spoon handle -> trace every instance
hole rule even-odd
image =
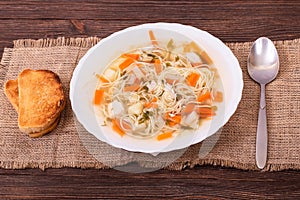
[[[256,163],[258,167],[258,168],[262,169],[265,167],[267,156],[267,139],[268,141],[267,134],[267,125],[266,110],[265,91],[265,84],[261,84],[261,88],[260,105],[258,117],[257,135],[256,138]]]

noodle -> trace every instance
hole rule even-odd
[[[102,113],[105,124],[110,125],[112,120],[117,120],[121,130],[126,134],[138,138],[150,138],[165,132],[171,132],[178,135],[182,130],[189,129],[196,130],[200,125],[200,120],[205,119],[209,119],[215,115],[214,95],[217,90],[215,84],[216,74],[216,69],[204,62],[200,63],[192,63],[186,55],[172,52],[169,49],[156,46],[140,48],[124,54],[117,59],[107,68],[101,76],[108,82],[99,81],[97,89],[104,90],[104,102],[100,105],[95,105]],[[115,63],[122,63],[122,69],[117,67]],[[201,57],[197,58],[194,54],[193,60],[201,60]]]

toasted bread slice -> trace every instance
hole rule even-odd
[[[52,125],[57,119],[64,108],[66,103],[65,97],[61,82],[58,76],[54,72],[47,70],[37,70],[25,69],[20,73],[18,77],[19,99],[18,120],[18,124],[21,131],[29,134],[32,133],[40,133]]]
[[[35,138],[40,137],[50,132],[55,129],[58,124],[60,120],[60,115],[50,126],[39,132],[31,133],[28,135],[32,138]]]
[[[18,113],[19,100],[18,83],[18,79],[14,80],[8,80],[5,85],[5,89],[4,91],[6,95],[10,102],[16,110]],[[43,130],[39,132],[34,133],[30,133],[29,136],[33,138],[40,137],[50,132],[54,129],[55,129],[58,124],[59,120],[60,120],[60,116],[54,121],[55,122],[48,127],[47,127]]]
[[[8,98],[10,102],[16,110],[18,113],[19,103],[19,98],[18,83],[18,79],[14,80],[8,80],[5,84],[4,92],[7,97]]]

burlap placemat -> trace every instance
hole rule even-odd
[[[74,69],[79,60],[89,48],[96,44],[101,39],[94,37],[90,38],[65,38],[32,40],[28,39],[14,41],[14,47],[4,49],[0,70],[0,89],[0,167],[9,169],[77,167],[82,168],[100,168],[117,167],[134,161],[145,167],[158,168],[162,167],[175,170],[206,164],[232,167],[249,170],[255,170],[255,147],[256,129],[259,101],[259,86],[247,74],[246,61],[251,43],[227,43],[239,60],[243,73],[244,85],[243,96],[236,112],[225,126],[216,134],[202,142],[186,149],[157,155],[128,152],[124,150],[114,148],[97,140],[83,129],[74,117],[69,100],[58,127],[51,133],[41,138],[33,139],[19,131],[17,123],[17,114],[6,98],[2,89],[6,80],[15,79],[20,71],[25,68],[40,69],[49,69],[55,72],[60,76],[66,93],[69,94],[69,83]],[[300,39],[285,41],[274,41],[280,56],[280,71],[276,80],[267,86],[266,93],[269,132],[268,155],[268,161],[265,170],[274,171],[286,169],[300,169],[300,124]]]

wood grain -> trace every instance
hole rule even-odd
[[[114,32],[130,26],[151,22],[173,22],[187,24],[208,31],[225,42],[235,42],[252,41],[261,36],[266,36],[273,40],[283,40],[300,38],[300,0],[260,0],[246,1],[214,0],[208,1],[186,0],[163,1],[153,0],[119,0],[105,1],[87,0],[59,1],[55,0],[51,1],[33,0],[21,1],[1,0],[0,5],[0,53],[2,54],[4,47],[12,47],[13,40],[24,38],[55,38],[60,36],[71,37],[85,37],[92,36],[105,37]],[[113,170],[77,169],[67,168],[42,171],[37,169],[11,170],[0,169],[0,191],[1,199],[106,199],[213,199],[263,199],[267,198],[276,199],[300,199],[300,171],[289,171],[266,173],[206,166],[182,171],[174,171],[160,170],[152,173],[132,174]]]
[[[226,198],[252,199],[263,198],[275,198],[282,199],[299,197],[300,193],[300,173],[296,172],[271,172],[267,173],[243,171],[239,170],[210,167],[197,167],[199,168],[180,171],[182,172],[162,170],[150,173],[138,174],[133,174],[112,170],[84,170],[67,168],[63,169],[50,169],[42,171],[34,169],[20,170],[0,170],[0,176],[1,180],[0,185],[1,188],[0,193],[4,197],[39,199],[43,198],[56,199],[75,198],[92,199],[101,198],[114,199],[127,197],[127,199],[173,199]]]
[[[298,16],[299,7],[299,1],[295,0],[284,1],[268,0],[263,1],[255,0],[246,2],[244,1],[226,0],[196,1],[166,0],[162,1],[156,0],[124,0],[102,1],[93,0],[91,1],[73,0],[71,4],[69,0],[53,1],[34,0],[20,1],[1,0],[0,5],[3,11],[0,14],[0,19],[72,19],[75,17],[78,19],[97,19],[122,20],[151,19],[156,21],[160,19],[170,20],[181,19],[189,19],[193,20],[198,19],[214,20],[225,19],[231,20],[238,16],[245,18],[254,17],[265,17],[265,19],[272,19],[273,16],[284,16],[289,15]]]

